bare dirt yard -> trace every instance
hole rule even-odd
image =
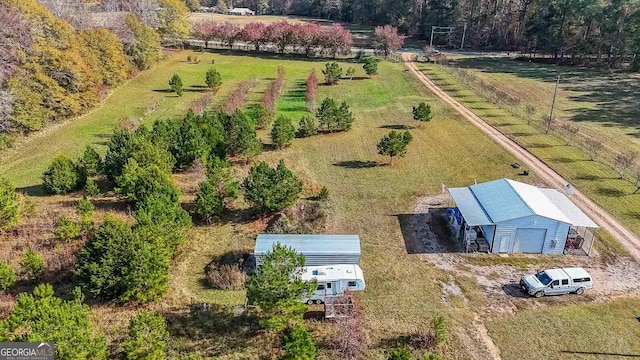
[[[604,303],[619,298],[640,295],[640,283],[629,279],[640,279],[640,264],[629,257],[603,258],[593,251],[592,256],[569,255],[559,256],[533,255],[512,255],[504,257],[499,255],[480,253],[464,253],[459,245],[452,241],[444,215],[444,209],[452,204],[447,194],[418,197],[415,202],[415,213],[406,217],[401,224],[402,231],[408,253],[449,274],[449,279],[440,283],[442,289],[441,300],[445,304],[460,297],[476,313],[476,317],[470,325],[474,330],[469,332],[469,341],[476,343],[483,358],[500,359],[500,351],[488,333],[484,323],[492,320],[515,315],[520,311],[542,309],[571,304]],[[581,296],[575,295],[548,297],[537,299],[529,296],[518,287],[521,276],[541,270],[545,268],[582,266],[592,275],[595,284],[594,289]],[[478,285],[473,289],[465,285],[470,281]]]

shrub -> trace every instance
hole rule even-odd
[[[262,104],[257,104],[252,110],[251,115],[257,129],[263,129],[268,128],[272,121],[272,116],[268,109]]]
[[[299,324],[296,324],[288,330],[284,337],[284,344],[285,354],[280,358],[283,360],[314,360],[316,356],[316,349],[310,335],[303,325]]]
[[[273,142],[277,149],[281,149],[285,147],[290,145],[294,140],[296,131],[291,119],[283,116],[279,116],[274,123],[271,133],[272,142]]]
[[[57,228],[54,230],[54,234],[58,240],[65,241],[69,241],[79,236],[80,234],[80,227],[71,219],[63,215],[59,219]]]
[[[412,358],[411,354],[408,349],[402,348],[400,348],[393,351],[392,352],[388,358],[388,360],[412,360]]]
[[[432,118],[430,105],[426,104],[425,102],[421,102],[418,106],[414,106],[412,110],[413,115],[413,119],[422,122],[429,122]]]
[[[224,118],[223,125],[225,133],[225,147],[228,154],[234,156],[246,156],[247,158],[261,153],[262,145],[256,134],[253,123],[244,113],[237,111],[230,116],[225,116]]]
[[[206,276],[208,282],[212,288],[222,290],[241,290],[245,288],[246,277],[245,273],[236,266],[224,264],[226,265],[214,266],[208,266],[206,270]]]
[[[100,190],[97,185],[95,181],[92,179],[87,179],[84,190],[85,190],[85,193],[89,196],[96,196],[100,194]]]
[[[168,173],[163,171],[157,166],[153,165],[145,167],[141,166],[135,159],[130,159],[125,166],[123,172],[116,180],[116,192],[125,195],[132,201],[140,201],[149,196],[154,196],[158,194],[162,194],[177,202],[179,197],[179,191],[176,186],[172,183]]]
[[[351,67],[349,67],[346,72],[346,76],[349,77],[350,80],[352,80],[356,72],[355,68]]]
[[[136,234],[146,236],[152,239],[156,243],[165,245],[169,251],[174,251],[177,246],[183,243],[186,229],[190,228],[192,224],[191,218],[188,213],[184,210],[178,201],[165,194],[159,193],[152,196],[148,197],[137,203],[137,208],[133,215],[137,222],[133,229]]]
[[[171,91],[175,92],[178,96],[182,96],[183,92],[183,83],[179,75],[175,74],[174,73],[171,79],[170,78],[169,84],[171,88]]]
[[[16,193],[14,185],[7,179],[0,177],[0,232],[11,228],[13,225],[17,223],[20,217],[20,196]]]
[[[433,323],[436,335],[436,339],[438,340],[438,343],[445,343],[447,339],[448,334],[447,336],[446,322],[443,316],[436,316]]]
[[[299,125],[298,129],[297,136],[301,138],[309,137],[317,134],[318,129],[314,117],[304,115],[299,121]]]
[[[80,285],[94,296],[103,300],[136,301],[143,303],[156,300],[162,297],[168,289],[168,277],[169,263],[172,252],[164,240],[151,231],[144,227],[133,229],[123,222],[107,217],[102,225],[92,232],[87,242],[77,257],[77,263],[75,271]]]
[[[68,156],[62,154],[55,157],[47,170],[42,177],[44,190],[48,193],[53,194],[66,194],[83,186],[86,180],[86,176]]]
[[[101,173],[102,171],[103,161],[99,154],[91,147],[87,146],[84,151],[82,156],[79,160],[78,166],[83,169],[85,174],[88,176],[93,176]]]
[[[218,194],[217,189],[214,183],[210,181],[204,181],[200,186],[195,201],[194,211],[197,215],[208,223],[212,222],[213,218],[222,214],[224,207],[223,198]]]
[[[95,207],[89,199],[84,195],[78,202],[76,211],[80,218],[80,222],[83,230],[89,230],[93,225],[93,216]]]
[[[322,71],[324,75],[326,84],[330,85],[337,84],[342,76],[343,71],[337,62],[330,62],[325,64],[325,69]]]
[[[0,262],[0,292],[6,291],[14,285],[16,281],[16,276],[14,271],[10,265],[6,261]]]
[[[302,191],[302,182],[285,166],[284,161],[281,160],[276,168],[270,168],[265,162],[261,162],[257,165],[252,166],[246,179],[243,184],[245,191],[245,199],[260,211],[275,211],[280,210],[295,203]]]
[[[206,73],[205,78],[205,82],[207,86],[208,87],[217,91],[217,90],[222,84],[222,79],[221,75],[217,70],[213,68],[209,68]],[[213,59],[212,62],[213,64]]]
[[[25,342],[39,342],[45,339],[55,343],[55,359],[87,359],[98,360],[107,359],[108,351],[106,342],[103,337],[94,337],[89,318],[91,314],[89,307],[83,304],[84,298],[77,287],[73,292],[73,298],[69,300],[64,300],[53,295],[54,291],[50,284],[41,284],[34,289],[32,294],[22,292],[18,297],[11,314],[4,320],[0,320],[0,327],[3,331],[0,335],[0,341]]]
[[[164,319],[161,315],[147,311],[143,311],[130,321],[127,339],[122,343],[127,360],[140,360],[165,359],[166,355],[167,341],[169,336]]]
[[[330,194],[329,189],[325,186],[323,186],[319,193],[318,198],[318,199],[322,200],[326,200],[329,198]]]
[[[22,270],[23,275],[29,280],[35,280],[41,277],[44,273],[44,261],[41,255],[36,252],[29,247],[24,254],[20,263]]]
[[[378,71],[378,59],[377,59],[373,57],[367,57],[365,61],[363,68],[368,76],[370,77],[373,75],[377,75]]]

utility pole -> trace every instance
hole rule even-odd
[[[550,112],[549,119],[546,130],[546,133],[550,133],[549,132],[551,126],[551,123],[553,119],[553,114],[556,98],[558,88],[560,79],[560,74],[558,73],[555,87],[554,92],[551,109]]]
[[[432,26],[430,40],[430,48],[433,48],[433,41],[434,31],[436,27],[437,26]]]
[[[465,20],[463,30],[462,40],[460,48],[462,50],[464,46],[465,37],[466,33],[467,24]]]

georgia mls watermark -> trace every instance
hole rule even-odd
[[[0,360],[54,360],[54,344],[46,342],[0,342]]]

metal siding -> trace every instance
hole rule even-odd
[[[508,248],[511,254],[514,250],[516,230],[522,228],[543,228],[547,230],[542,253],[547,254],[562,254],[566,240],[566,235],[568,232],[568,224],[540,216],[534,215],[502,222],[496,225],[496,232],[494,236],[495,242],[493,246],[493,253],[499,253],[501,237],[504,235],[510,236],[510,242]],[[552,240],[556,240],[556,248],[552,247]]]
[[[545,243],[545,239],[547,235],[548,229],[544,228],[520,228],[516,230],[514,246],[513,251],[515,253],[542,253]]]

